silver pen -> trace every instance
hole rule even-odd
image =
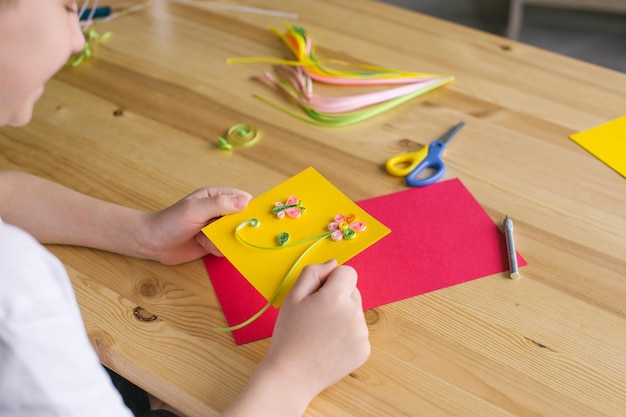
[[[510,269],[510,278],[516,279],[519,278],[519,273],[518,268],[517,257],[514,240],[513,233],[513,223],[511,219],[506,215],[503,224],[503,228],[504,228],[507,251]]]

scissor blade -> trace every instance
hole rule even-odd
[[[451,140],[465,124],[462,120],[461,122],[460,122],[456,125],[446,132],[438,141],[442,142],[445,144]]]

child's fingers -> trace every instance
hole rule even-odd
[[[241,190],[231,188],[211,187],[207,187],[194,191],[178,203],[185,204],[190,213],[190,217],[201,223],[206,223],[221,216],[239,212],[245,208],[252,197],[249,193]]]
[[[198,214],[203,218],[203,221],[207,221],[224,215],[236,213],[244,209],[247,205],[249,200],[249,196],[245,194],[236,195],[228,194],[219,194],[208,198],[191,200],[197,205]]]
[[[331,272],[323,286],[322,290],[325,292],[329,292],[337,294],[341,294],[344,293],[352,295],[355,291],[360,301],[360,295],[356,287],[358,279],[358,275],[355,269],[349,266],[338,266]]]
[[[333,270],[337,267],[337,263],[334,259],[323,264],[314,264],[306,266],[302,271],[299,277],[293,286],[286,301],[298,302],[319,290],[325,282]]]

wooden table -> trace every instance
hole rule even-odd
[[[102,199],[146,210],[162,208],[205,184],[235,186],[257,195],[312,165],[354,201],[405,189],[402,180],[386,175],[381,168],[387,157],[430,140],[461,119],[467,123],[462,135],[447,152],[448,178],[459,177],[496,223],[507,214],[516,221],[516,246],[528,262],[518,281],[499,274],[367,311],[373,349],[369,362],[312,402],[307,416],[624,416],[626,405],[626,180],[569,139],[569,135],[621,116],[626,108],[626,75],[498,37],[372,1],[302,0],[262,0],[237,2],[249,6],[298,13],[300,20],[288,21],[305,27],[313,36],[320,56],[456,76],[455,84],[430,93],[377,118],[347,128],[329,129],[310,126],[253,99],[252,93],[272,94],[249,77],[269,69],[269,64],[227,65],[225,59],[234,56],[290,56],[282,42],[267,29],[281,26],[285,18],[202,7],[214,2],[154,0],[147,9],[95,27],[100,32],[111,30],[114,36],[93,46],[94,56],[77,68],[62,70],[49,84],[29,128],[0,130],[0,167],[29,171]],[[216,416],[232,401],[266,351],[269,339],[237,347],[229,335],[211,330],[226,323],[201,260],[173,267],[83,248],[50,246],[69,271],[92,342],[105,364],[192,416]],[[229,153],[216,149],[216,140],[230,125],[247,121],[263,131],[259,144]],[[108,1],[120,9],[135,4],[129,0]],[[159,317],[153,321],[139,321],[136,312]]]

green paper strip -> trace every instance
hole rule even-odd
[[[389,110],[423,94],[453,81],[455,77],[449,76],[442,79],[412,93],[406,95],[369,108],[349,113],[341,114],[327,114],[318,112],[311,108],[299,105],[306,115],[303,115],[277,103],[261,96],[255,94],[253,96],[261,101],[298,119],[313,125],[325,127],[344,127],[370,118]]]
[[[330,233],[325,233],[315,242],[310,245],[297,259],[289,270],[272,296],[266,305],[250,318],[243,322],[234,326],[219,328],[214,328],[214,331],[219,332],[229,332],[240,329],[250,324],[260,317],[275,301],[288,281],[289,278],[297,266],[306,255],[317,245],[327,239],[330,235]],[[289,246],[294,246],[292,245],[286,245],[275,249],[280,249]],[[311,238],[306,240],[311,240]]]

